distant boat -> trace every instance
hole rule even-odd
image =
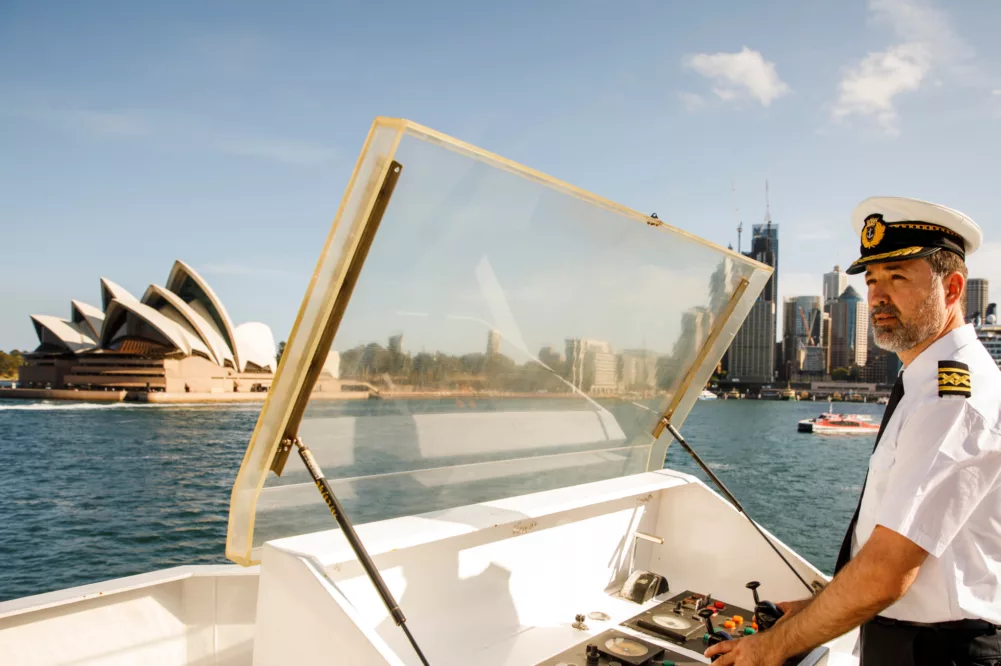
[[[697,398],[700,400],[714,400],[718,399],[717,395],[706,389],[703,389]]]
[[[791,400],[795,401],[799,399],[799,398],[795,391],[791,388],[787,388],[781,392],[780,397],[783,400]]]
[[[876,404],[884,405],[888,404],[889,400],[890,399],[886,396],[882,396],[877,399]]]
[[[878,432],[879,425],[872,423],[871,416],[862,414],[837,414],[833,412],[833,406],[829,404],[829,411],[821,414],[815,418],[798,421],[798,431],[810,433],[853,434],[873,434]]]

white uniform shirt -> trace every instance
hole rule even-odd
[[[922,352],[903,372],[904,396],[897,406],[870,461],[866,486],[853,541],[853,557],[879,524],[902,535],[930,553],[908,593],[879,615],[902,620],[929,623],[978,617],[1001,625],[1001,372],[975,334],[972,324],[949,332]],[[972,396],[938,396],[938,361],[959,361],[969,366]]]

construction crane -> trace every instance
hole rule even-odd
[[[802,307],[797,306],[798,311],[806,332],[806,335],[808,339],[808,346],[815,346],[814,340],[812,336],[812,326],[808,324],[806,316]]]

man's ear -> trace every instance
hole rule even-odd
[[[960,272],[953,272],[944,279],[943,283],[947,307],[951,307],[960,301],[961,297],[963,296],[966,280]],[[960,304],[965,311],[965,304]]]

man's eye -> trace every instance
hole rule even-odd
[[[891,276],[892,281],[893,280],[902,280],[906,279],[903,275],[895,274]]]

